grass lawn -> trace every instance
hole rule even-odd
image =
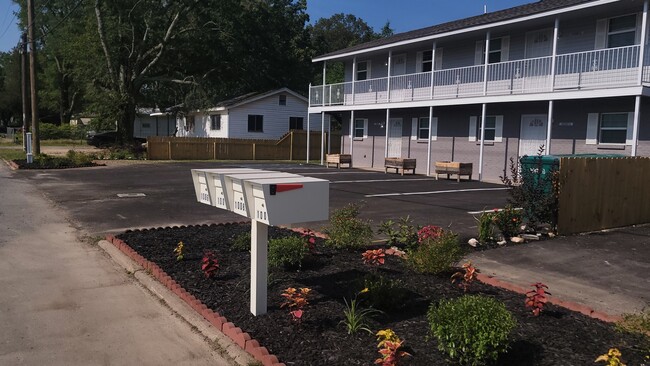
[[[25,152],[23,151],[21,146],[18,146],[14,148],[4,148],[0,149],[0,159],[12,160],[19,159],[25,159],[26,157]]]

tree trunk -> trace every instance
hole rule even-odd
[[[118,121],[118,130],[120,138],[120,142],[126,144],[130,144],[133,142],[134,126],[136,103],[129,97],[129,101],[125,102],[121,107],[121,117]]]

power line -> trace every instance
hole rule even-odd
[[[34,41],[42,40],[44,38],[50,34],[64,22],[70,16],[74,13],[85,0],[80,0],[72,9],[69,13],[64,16],[56,25],[49,29],[40,36],[35,38]],[[51,1],[52,0],[48,0],[48,4]],[[47,3],[41,8],[42,9],[45,5],[46,7]]]

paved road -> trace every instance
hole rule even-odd
[[[75,223],[97,235],[122,232],[126,229],[197,224],[243,220],[241,216],[196,202],[190,172],[191,168],[210,168],[231,166],[261,168],[271,170],[283,171],[330,180],[330,210],[342,207],[350,202],[366,202],[361,217],[372,219],[376,226],[382,221],[409,215],[418,225],[433,224],[448,227],[466,236],[475,235],[476,223],[470,212],[503,206],[508,193],[501,186],[473,181],[457,183],[453,180],[437,180],[419,175],[399,175],[353,169],[328,169],[312,165],[284,164],[243,164],[235,165],[208,163],[161,163],[76,169],[72,170],[20,171],[15,174],[29,179],[45,195],[68,212]],[[319,230],[327,222],[301,224]],[[118,194],[145,194],[139,197],[118,198]]]
[[[66,213],[45,200],[31,181],[24,181],[2,164],[0,168],[0,293],[0,365],[218,365],[229,365],[201,337],[140,287],[96,246],[81,242],[76,237],[80,233],[65,220]]]

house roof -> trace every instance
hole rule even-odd
[[[213,107],[209,108],[210,110],[221,109],[227,109],[237,107],[258,100],[274,95],[284,93],[290,94],[303,101],[308,104],[308,99],[288,88],[282,88],[262,93],[256,92],[249,93],[233,98],[216,103]]]
[[[314,62],[320,61],[337,56],[405,41],[409,41],[478,26],[481,26],[538,14],[585,3],[596,1],[597,0],[541,0],[536,2],[502,10],[471,17],[439,24],[429,27],[401,33],[392,36],[371,41],[329,53],[314,58]]]

